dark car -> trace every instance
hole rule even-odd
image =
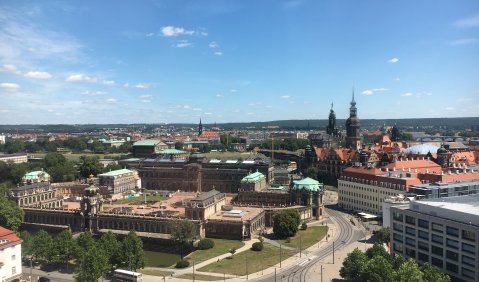
[[[51,281],[50,278],[46,277],[40,277],[38,281],[39,282],[50,282]]]

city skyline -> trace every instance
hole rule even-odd
[[[343,1],[146,1],[131,2],[103,1],[84,1],[80,3],[56,1],[35,2],[4,1],[0,6],[0,87],[2,124],[155,123],[197,123],[200,117],[205,124],[300,119],[327,119],[332,101],[338,119],[347,119],[353,87],[360,119],[447,117],[478,117],[479,108],[479,3],[471,1],[422,1],[418,3],[395,3]]]

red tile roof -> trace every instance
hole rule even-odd
[[[22,242],[22,241],[13,231],[0,226],[0,241],[6,240],[7,242],[0,244],[0,249],[4,249],[11,246],[12,246],[23,243]]]

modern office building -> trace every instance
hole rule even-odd
[[[479,195],[472,195],[431,199],[426,199],[419,201],[412,201],[408,204],[391,207],[390,220],[392,226],[391,239],[391,252],[415,260],[420,264],[428,262],[437,267],[443,272],[460,281],[479,281]]]
[[[120,194],[135,189],[136,183],[136,178],[137,174],[134,171],[126,169],[122,169],[118,170],[112,171],[106,173],[98,174],[99,182],[99,186],[106,186],[110,190],[110,194]]]

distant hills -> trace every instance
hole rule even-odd
[[[438,128],[452,130],[470,129],[474,125],[479,125],[479,117],[463,117],[461,118],[425,118],[403,119],[360,119],[361,128],[370,129],[377,129],[384,125],[389,126],[396,125],[406,131],[424,130],[428,128]],[[19,125],[0,125],[0,132],[19,132],[23,133],[34,132],[67,132],[71,133],[92,132],[105,128],[134,128],[151,129],[163,126],[171,126],[177,128],[196,128],[199,124],[185,123],[174,123],[170,124],[87,124],[69,125],[63,124],[31,125],[27,124]],[[313,120],[284,120],[260,122],[224,123],[215,125],[222,129],[265,129],[276,130],[280,129],[285,130],[311,130],[324,129],[328,122],[326,119],[317,119]],[[344,128],[345,119],[338,119],[336,123],[339,128]],[[211,128],[215,124],[202,124],[207,128]]]

